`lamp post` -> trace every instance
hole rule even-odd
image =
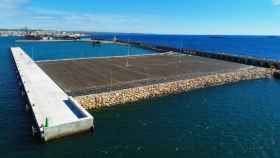
[[[130,55],[130,40],[128,40],[128,54],[126,58],[126,67],[129,67],[129,61],[128,60],[130,59],[128,59]]]
[[[32,59],[35,60],[34,57],[34,46],[32,46]]]
[[[110,93],[112,90],[112,83],[113,85],[112,81],[113,83],[112,78],[112,69],[110,72]]]

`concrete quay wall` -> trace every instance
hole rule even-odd
[[[79,96],[75,98],[84,108],[89,109],[94,109],[128,103],[151,98],[170,95],[175,94],[183,93],[191,90],[203,88],[213,86],[223,85],[225,84],[237,82],[243,80],[248,80],[270,78],[273,76],[274,70],[271,69],[252,67],[243,69],[233,72],[221,74],[212,75],[190,79],[163,83],[133,88],[120,90],[106,93],[95,94],[83,96]]]
[[[40,68],[21,48],[17,47],[12,47],[11,50],[12,56],[18,73],[17,78],[21,80],[20,85],[22,86],[23,90],[22,94],[26,96],[27,100],[30,105],[26,105],[27,108],[30,109],[34,117],[36,123],[36,127],[32,126],[32,131],[34,135],[40,136],[42,140],[47,141],[82,132],[91,130],[94,126],[93,121],[94,123],[93,117],[76,101],[71,97],[66,94],[63,90],[59,88],[53,80],[46,74]]]

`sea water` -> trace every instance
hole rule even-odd
[[[159,45],[178,48],[186,48],[190,49],[210,52],[215,53],[225,53],[241,55],[246,56],[250,56],[260,58],[264,58],[276,60],[280,60],[280,36],[225,36],[219,35],[221,36],[199,35],[163,35],[141,34],[123,34],[95,33],[91,36],[94,38],[101,39],[106,39],[111,40],[115,37],[118,39],[128,41],[135,41],[142,42],[150,44]]]
[[[68,41],[62,41],[58,42],[16,42],[15,45],[20,47],[30,55],[33,59],[37,61],[42,60],[56,60],[61,59],[84,58],[93,58],[102,57],[121,56],[144,55],[154,54],[157,52],[150,50],[123,45],[111,44],[94,44],[90,42],[82,41],[74,41],[76,42]]]
[[[0,153],[1,157],[27,157],[31,158],[60,157],[74,158],[81,157],[164,157],[168,158],[172,157],[219,158],[233,158],[280,157],[280,114],[279,98],[280,80],[266,80],[246,81],[228,85],[197,90],[183,94],[159,98],[156,99],[92,111],[90,112],[95,118],[95,129],[93,133],[88,133],[46,143],[41,142],[32,136],[31,131],[33,120],[31,113],[25,111],[25,99],[21,96],[21,92],[17,84],[17,80],[15,74],[15,67],[12,61],[11,54],[9,50],[9,46],[15,46],[15,38],[11,37],[7,38],[0,38]]]

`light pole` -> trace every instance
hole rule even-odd
[[[183,53],[183,39],[181,42],[181,46],[179,59],[179,63],[183,62],[181,60],[181,56]]]
[[[35,62],[34,55],[34,46],[32,46],[32,58]]]
[[[126,58],[126,67],[129,67],[129,61],[128,60],[130,59],[128,59],[130,55],[130,40],[128,40],[128,54]]]
[[[112,69],[110,72],[110,93],[112,90],[112,83],[113,85],[112,81],[113,83],[112,78]]]

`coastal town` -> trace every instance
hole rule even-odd
[[[60,31],[42,30],[38,30],[30,29],[24,28],[26,29],[14,29],[16,30],[8,29],[0,29],[0,37],[6,37],[11,36],[22,37],[27,40],[80,40],[81,38],[85,38],[89,36],[89,33],[84,32],[64,31]]]

